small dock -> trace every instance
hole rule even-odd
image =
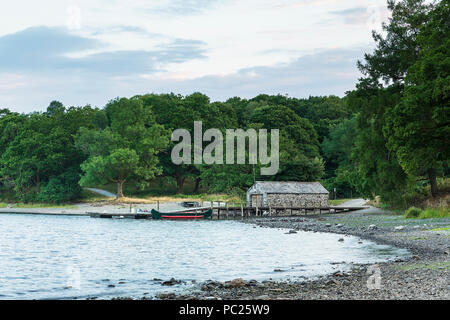
[[[251,207],[243,204],[237,205],[236,204],[230,205],[226,202],[223,206],[219,204],[216,206],[202,206],[194,208],[176,210],[170,212],[195,212],[207,210],[211,208],[213,210],[212,219],[216,220],[239,219],[247,219],[255,217],[278,217],[301,216],[313,216],[325,214],[336,214],[360,210],[370,208],[366,206],[358,207],[331,206],[329,207]],[[87,212],[86,214],[92,218],[139,219],[151,219],[151,213],[111,213]]]
[[[122,219],[126,219],[124,218],[133,219],[151,219],[151,214],[149,213],[105,213],[91,212],[87,212],[88,215],[92,218],[108,218],[113,219],[111,218]]]
[[[331,206],[329,207],[251,207],[242,205],[240,206],[229,206],[225,205],[225,206],[212,207],[213,211],[213,219],[233,219],[240,218],[242,219],[256,217],[276,217],[299,216],[307,216],[327,214],[335,214],[360,210],[370,208],[366,206],[358,207]]]

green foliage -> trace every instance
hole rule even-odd
[[[280,129],[280,169],[278,174],[274,177],[270,177],[271,180],[298,181],[314,181],[320,179],[323,174],[324,166],[319,153],[319,145],[316,131],[309,120],[302,118],[289,108],[282,106],[263,106],[254,110],[250,118],[251,123],[254,125],[260,124],[264,129]]]
[[[406,211],[404,215],[405,219],[418,218],[422,212],[422,210],[418,208],[414,207],[411,207]]]
[[[51,203],[58,203],[58,204],[75,200],[79,198],[81,194],[82,190],[78,183],[80,176],[79,168],[75,167],[69,169],[61,174],[55,177],[51,177],[48,182],[43,185],[38,196],[37,196],[36,200],[40,202]]]
[[[445,208],[435,209],[427,208],[420,214],[419,219],[425,219],[442,218],[446,218],[450,217],[450,213],[448,209],[449,208]]]
[[[420,48],[419,55],[414,64],[409,67],[405,82],[404,95],[400,102],[390,111],[388,120],[385,126],[385,135],[388,139],[388,144],[397,154],[400,165],[409,175],[428,175],[432,187],[432,194],[436,196],[437,190],[433,190],[436,185],[436,169],[441,168],[443,161],[447,161],[450,156],[450,146],[447,138],[450,134],[450,110],[449,106],[450,70],[450,27],[448,20],[450,13],[450,4],[444,0],[428,14],[428,23],[421,29],[416,41]]]
[[[336,189],[336,197],[354,197],[361,193],[363,189],[363,179],[355,168],[355,161],[351,158],[352,153],[355,148],[355,138],[357,135],[357,117],[349,119],[345,119],[330,129],[329,136],[325,138],[321,145],[321,149],[323,154],[326,165],[326,179],[323,184],[328,190],[332,190]]]
[[[155,115],[157,123],[163,126],[170,131],[177,129],[187,129],[193,137],[193,131],[194,121],[202,121],[204,131],[210,128],[216,128],[223,131],[228,128],[235,128],[237,125],[237,117],[235,112],[230,104],[217,102],[211,103],[209,97],[203,94],[197,92],[184,97],[180,95],[170,94],[149,94],[135,97],[143,102],[144,107],[149,110],[152,110]],[[159,153],[158,157],[163,169],[162,175],[171,178],[177,186],[177,192],[182,193],[187,179],[197,179],[197,192],[199,184],[200,168],[194,165],[176,165],[171,162],[171,151],[175,143],[169,142],[168,148]]]
[[[139,158],[135,150],[125,149],[113,149],[108,155],[91,157],[81,165],[81,168],[84,173],[80,181],[80,185],[86,187],[105,184],[105,183],[110,182],[126,181],[131,175],[139,170]]]
[[[382,201],[395,206],[405,206],[417,188],[417,181],[427,177],[431,186],[433,196],[437,194],[436,174],[441,171],[449,156],[448,136],[449,132],[448,93],[444,88],[448,86],[448,39],[448,3],[427,4],[422,0],[405,0],[401,1],[388,1],[388,8],[393,12],[389,23],[383,26],[385,35],[374,33],[373,36],[377,46],[372,54],[365,54],[365,62],[358,62],[358,66],[365,77],[360,80],[355,91],[348,94],[348,102],[351,108],[357,112],[357,135],[352,155],[352,159],[363,181],[359,191],[363,196],[372,197],[379,194]]]
[[[144,107],[142,101],[137,98],[130,99],[122,98],[111,101],[106,107],[105,111],[108,118],[108,127],[101,130],[95,129],[81,128],[75,138],[75,146],[89,158],[81,164],[81,169],[84,173],[80,181],[80,186],[93,186],[113,182],[117,183],[117,197],[123,197],[123,185],[127,180],[132,179],[142,188],[148,185],[151,179],[162,172],[158,164],[158,153],[168,145],[168,135],[162,126],[157,124],[151,109]]]
[[[15,191],[17,199],[25,202],[32,201],[39,201],[41,189],[47,185],[51,179],[59,176],[74,167],[78,167],[85,157],[76,150],[74,145],[73,136],[81,126],[91,126],[90,119],[96,111],[89,106],[78,108],[65,108],[61,103],[53,101],[45,113],[32,113],[28,115],[20,115],[4,111],[0,117],[0,129],[3,133],[0,147],[2,151],[0,159],[0,180],[2,184],[7,186]]]
[[[312,181],[320,179],[329,190],[336,188],[338,197],[362,196],[368,198],[379,196],[382,202],[390,206],[406,208],[423,203],[430,193],[434,196],[449,189],[445,178],[450,172],[449,162],[450,110],[449,105],[450,71],[450,14],[448,1],[389,0],[387,5],[393,16],[380,33],[372,33],[377,48],[357,64],[363,76],[352,91],[344,98],[329,96],[299,99],[281,95],[259,95],[251,99],[234,97],[224,102],[211,102],[208,96],[197,92],[186,96],[172,94],[149,94],[113,100],[100,110],[91,107],[67,108],[57,101],[52,101],[44,113],[18,114],[5,109],[0,109],[0,199],[8,198],[13,194],[22,201],[62,202],[80,197],[80,187],[75,182],[81,171],[81,186],[117,183],[118,196],[122,196],[122,185],[130,181],[125,190],[138,194],[137,186],[145,193],[172,192],[185,193],[186,183],[197,194],[202,187],[208,192],[226,192],[241,197],[254,180],[293,180]],[[172,130],[183,128],[193,133],[194,121],[203,121],[203,132],[209,128],[228,129],[280,129],[280,168],[277,175],[268,177],[259,176],[261,165],[174,165],[171,160],[172,143],[168,139]],[[157,190],[148,187],[154,177],[159,177]],[[437,216],[437,212],[424,210],[419,217]]]
[[[445,208],[441,207],[440,209],[436,209],[428,208],[424,210],[412,207],[412,208],[408,209],[404,216],[407,219],[431,219],[442,218],[446,218],[450,217],[450,213],[448,209],[449,208]]]

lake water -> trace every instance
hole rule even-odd
[[[117,219],[93,219],[84,217],[6,214],[0,216],[0,299],[83,299],[94,296],[101,298],[153,296],[158,293],[197,289],[198,283],[209,279],[223,281],[238,278],[262,280],[301,279],[311,278],[350,267],[346,264],[330,264],[335,262],[358,263],[375,263],[408,255],[408,251],[363,240],[353,237],[344,237],[345,242],[339,242],[340,235],[324,233],[300,232],[296,234],[286,234],[287,230],[261,228],[235,221],[164,221]],[[162,286],[159,279],[167,280],[173,277],[187,282],[173,287]],[[278,268],[283,272],[274,272]]]

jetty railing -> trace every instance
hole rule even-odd
[[[213,210],[213,219],[236,219],[240,218],[242,219],[256,217],[275,217],[298,216],[306,216],[328,214],[334,214],[354,211],[368,208],[367,206],[359,207],[327,206],[329,207],[311,206],[249,206],[243,203],[231,203],[225,202],[224,205],[210,206],[204,206],[195,209],[204,210],[210,208]]]
[[[310,216],[326,214],[334,214],[354,211],[368,208],[367,206],[359,207],[327,206],[329,207],[309,206],[249,206],[245,203],[226,202],[216,201],[214,202],[201,202],[200,207],[190,208],[186,208],[177,210],[167,211],[172,213],[181,212],[197,212],[211,209],[213,210],[212,219],[218,220],[235,219],[242,219],[266,217]],[[146,219],[152,216],[148,213],[137,212],[125,213],[99,213],[87,212],[91,217],[106,218],[121,217],[125,218]]]

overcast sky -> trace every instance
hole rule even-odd
[[[79,106],[87,104],[102,107],[112,98],[153,92],[158,93],[172,92],[186,94],[199,91],[208,95],[214,100],[222,101],[234,96],[249,98],[261,93],[306,97],[310,95],[342,95],[353,88],[359,75],[355,62],[374,47],[370,30],[378,29],[387,18],[386,0],[117,0],[42,0],[38,1],[14,0],[0,3],[0,106],[19,112],[44,110],[51,100],[59,100],[67,106]]]

